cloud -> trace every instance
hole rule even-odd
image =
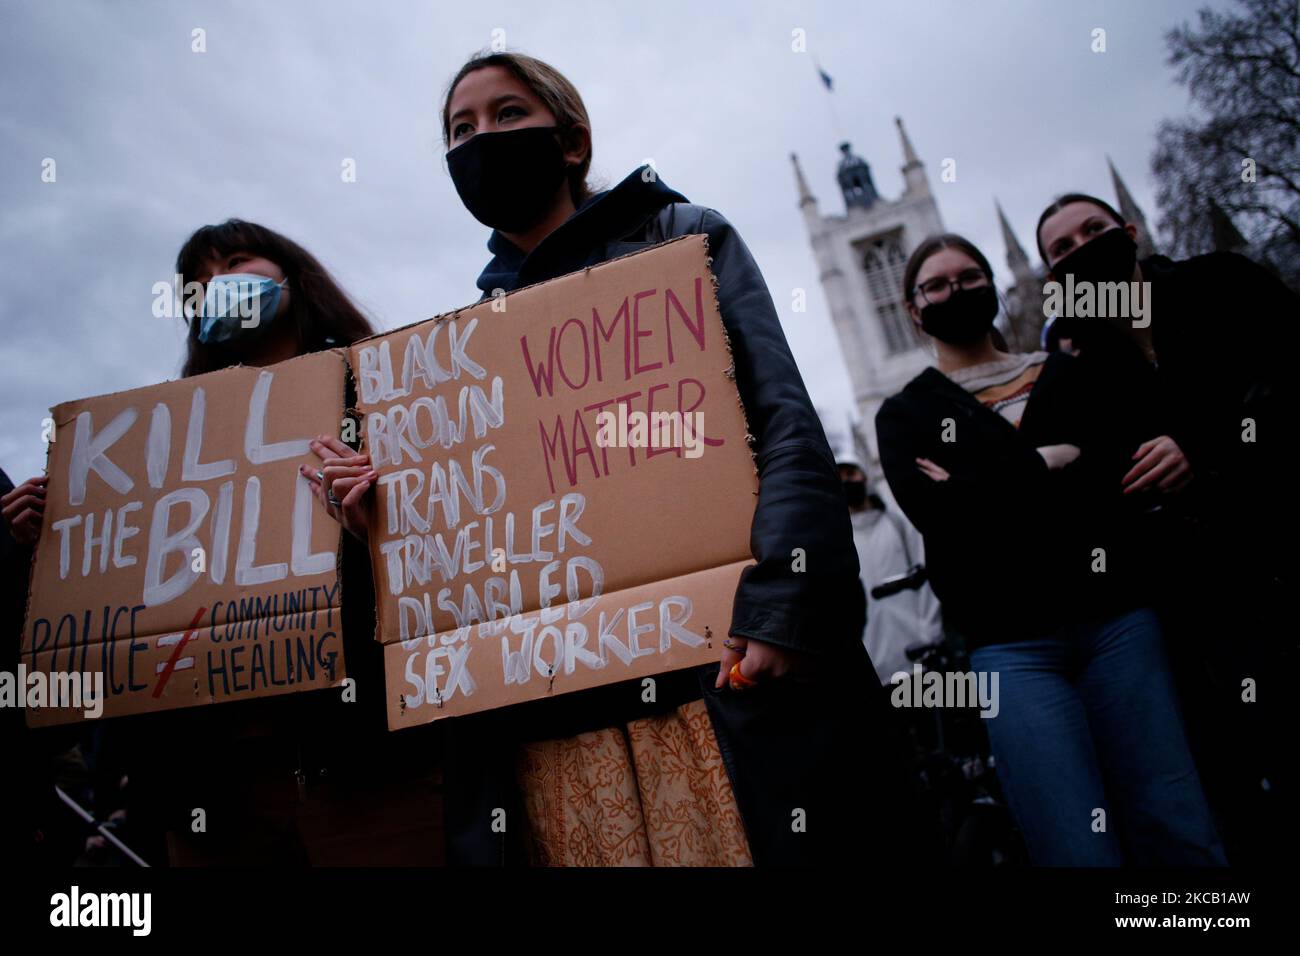
[[[887,2],[699,4],[502,4],[142,3],[107,5],[66,2],[11,6],[1,38],[0,267],[0,465],[18,481],[44,466],[39,424],[52,403],[158,382],[178,374],[183,336],[177,323],[151,316],[152,283],[170,278],[176,250],[193,228],[237,214],[283,231],[316,253],[381,327],[395,327],[475,300],[474,279],[487,258],[485,230],[462,209],[444,172],[437,115],[440,94],[461,60],[502,30],[507,44],[551,61],[579,85],[594,118],[595,170],[611,184],[651,157],[667,183],[732,219],[762,265],[813,398],[841,419],[851,396],[798,210],[788,154],[797,150],[824,212],[841,209],[833,178],[839,138],[849,138],[868,160],[886,197],[902,189],[892,116],[901,113],[928,169],[946,225],[969,234],[1002,264],[992,198],[999,197],[1029,249],[1035,212],[1056,192],[1075,187],[1110,193],[1103,156],[1110,153],[1152,219],[1154,189],[1146,167],[1156,121],[1184,109],[1165,64],[1161,34],[1192,11],[1177,0],[1133,4],[1119,0],[1067,7],[1034,3]],[[945,156],[958,159],[958,183],[940,185],[937,165]],[[1089,30],[1108,28],[1108,53],[1088,51]],[[811,53],[836,80],[829,97],[808,60]],[[809,312],[790,313],[790,291],[809,289]],[[794,29],[806,29],[810,55],[790,50]],[[40,182],[41,162],[57,161],[57,183]],[[357,161],[357,183],[342,182],[341,162]],[[191,52],[194,29],[206,30],[207,53]]]

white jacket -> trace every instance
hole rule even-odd
[[[888,578],[906,573],[913,564],[924,564],[924,546],[920,533],[901,515],[873,507],[863,511],[850,513],[854,539],[859,559],[861,578],[868,597],[867,621],[863,634],[864,643],[881,681],[887,684],[894,673],[899,671],[910,672],[911,664],[906,658],[905,651],[910,644],[938,642],[943,633],[939,602],[928,583],[915,590],[905,590],[880,599],[870,598],[871,589]]]

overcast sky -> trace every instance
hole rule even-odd
[[[842,137],[867,159],[884,198],[901,192],[901,154],[891,117],[901,114],[929,175],[947,228],[970,235],[989,254],[1004,284],[1009,278],[992,202],[998,197],[1030,254],[1036,213],[1056,194],[1073,188],[1113,196],[1104,158],[1110,154],[1154,226],[1157,215],[1148,161],[1159,119],[1185,114],[1189,102],[1165,62],[1164,34],[1207,0],[855,0],[787,3],[441,2],[0,2],[0,357],[0,466],[17,482],[44,468],[41,424],[51,404],[175,378],[184,341],[179,321],[152,317],[153,283],[170,279],[177,248],[196,227],[238,215],[283,232],[317,254],[379,328],[395,327],[475,301],[488,233],[459,205],[443,160],[436,115],[444,87],[464,59],[503,31],[506,45],[549,61],[576,83],[594,120],[594,173],[610,186],[651,157],[666,183],[733,220],[765,274],[813,400],[839,422],[851,408],[850,392],[798,208],[788,153],[797,152],[824,213],[843,211],[833,174]],[[790,313],[791,289],[808,289],[808,313]],[[956,159],[957,182],[941,183],[938,164]],[[835,79],[832,95],[817,80],[812,57]],[[1092,53],[1092,29],[1106,29],[1107,52]],[[343,159],[356,159],[357,183],[341,181]],[[206,53],[191,52],[193,29],[206,30]],[[791,51],[795,29],[806,30],[808,53]],[[56,160],[56,182],[40,180],[45,158]]]

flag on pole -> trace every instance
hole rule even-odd
[[[833,91],[833,84],[832,77],[822,69],[818,63],[814,60],[815,65],[822,81],[828,91]]]

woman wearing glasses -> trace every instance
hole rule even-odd
[[[1143,506],[1118,489],[1136,448],[1158,432],[1146,398],[1149,381],[1100,377],[1085,359],[1063,354],[1009,354],[995,346],[993,323],[1000,307],[987,258],[964,237],[948,234],[929,238],[913,253],[904,271],[904,292],[910,317],[933,341],[937,361],[882,405],[876,421],[882,466],[898,502],[924,536],[930,578],[949,625],[964,637],[975,671],[988,673],[996,697],[987,726],[998,775],[1035,863],[1046,865],[1214,865],[1226,862],[1182,730],[1155,615],[1146,605],[1142,577],[1151,556],[1141,553]]]

